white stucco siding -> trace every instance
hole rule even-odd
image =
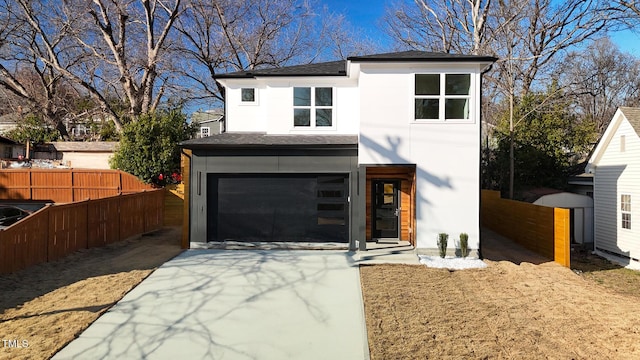
[[[265,85],[254,80],[247,79],[227,81],[225,91],[225,129],[229,132],[241,132],[245,131],[252,132],[266,132],[268,124],[265,114],[268,107],[269,99],[269,95]],[[249,103],[241,101],[241,88],[255,88],[255,102]]]
[[[416,124],[411,127],[411,152],[417,168],[416,208],[417,226],[417,248],[437,248],[437,234],[443,232],[450,235],[449,248],[456,247],[452,239],[457,239],[461,232],[469,233],[469,248],[478,249],[479,238],[479,137],[476,124],[444,124],[436,125]]]
[[[231,132],[264,132],[272,134],[357,134],[359,125],[359,93],[356,80],[345,77],[324,77],[278,78],[267,77],[259,79],[225,80],[226,92],[226,131]],[[293,87],[333,87],[333,127],[294,127],[293,118]],[[244,86],[256,88],[256,103],[242,103],[241,98],[241,90]]]
[[[480,146],[478,101],[480,69],[477,65],[450,65],[446,67],[435,64],[407,65],[389,64],[362,64],[360,77],[361,115],[359,147],[359,164],[416,164],[416,245],[417,249],[437,249],[437,235],[442,232],[449,233],[449,248],[453,249],[460,233],[465,232],[469,234],[469,248],[477,249],[479,245],[479,180]],[[445,73],[472,73],[472,89],[470,111],[470,119],[466,122],[415,122],[414,117],[414,73]]]
[[[640,139],[627,120],[623,119],[614,131],[595,168],[594,183],[595,246],[599,248],[614,252],[637,259],[640,258]],[[631,195],[631,229],[623,229],[621,225],[621,194]],[[624,135],[625,149],[621,152],[621,135]]]
[[[356,82],[347,78],[321,77],[299,79],[275,79],[270,81],[267,90],[267,95],[269,99],[269,105],[267,111],[268,124],[266,133],[273,134],[333,134],[340,135],[349,134],[354,135],[358,133],[359,107],[359,94]],[[293,112],[293,87],[331,87],[333,91],[333,127],[294,127]]]

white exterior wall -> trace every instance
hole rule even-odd
[[[68,166],[72,168],[81,169],[110,169],[109,160],[113,155],[113,153],[93,153],[71,152],[63,152],[62,161],[66,163],[68,162]]]
[[[416,164],[416,248],[421,249],[437,249],[437,235],[442,232],[449,233],[449,248],[453,249],[460,233],[469,233],[469,247],[477,250],[479,246],[479,175],[480,153],[479,97],[480,73],[479,65],[390,64],[362,63],[360,77],[360,113],[359,164]],[[414,73],[472,73],[470,121],[463,123],[414,122]]]
[[[356,80],[345,77],[308,77],[292,78],[266,77],[260,80],[259,85],[256,89],[256,104],[247,104],[240,101],[241,88],[254,87],[257,80],[246,79],[224,79],[227,100],[226,107],[226,132],[265,132],[269,134],[345,134],[356,135],[358,131],[359,111],[359,93]],[[334,126],[327,128],[321,127],[315,128],[293,127],[293,87],[333,87],[333,117]]]
[[[230,132],[248,131],[251,132],[266,132],[267,126],[267,118],[265,109],[268,107],[268,92],[266,87],[263,83],[250,79],[242,79],[225,82],[226,87],[225,92],[226,101],[225,108],[225,131]],[[243,103],[241,100],[241,88],[255,88],[255,95],[256,99],[255,103]]]
[[[613,133],[608,143],[603,145],[603,153],[595,167],[594,180],[595,245],[596,247],[640,260],[640,139],[628,121],[623,118],[616,127],[611,129]],[[621,225],[620,194],[631,194],[631,229],[623,229]],[[620,151],[620,135],[625,135],[625,152]]]

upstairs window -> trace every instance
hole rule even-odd
[[[467,121],[470,119],[471,87],[471,74],[439,74],[416,74],[414,91],[415,99],[415,120],[420,121],[424,120],[437,121]]]
[[[200,137],[204,138],[205,137],[209,137],[210,135],[210,128],[208,127],[201,127],[200,130]]]
[[[241,88],[241,102],[244,104],[252,104],[256,103],[256,96],[255,89],[253,88]]]
[[[294,87],[293,97],[294,119],[294,127],[320,128],[327,127],[332,127],[334,122],[333,115],[333,88],[329,87]]]
[[[626,194],[622,194],[621,197],[621,227],[624,229],[631,229],[631,195]]]

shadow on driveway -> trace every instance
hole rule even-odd
[[[54,357],[55,359],[263,359],[368,359],[368,350],[358,267],[353,264],[346,251],[233,250],[189,250],[164,264]]]

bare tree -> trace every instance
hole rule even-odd
[[[438,1],[414,0],[412,1],[398,1],[388,8],[385,15],[385,19],[390,35],[400,43],[411,48],[445,52],[478,54],[487,50],[484,46],[487,42],[486,35],[486,27],[492,4],[492,0],[444,0]]]
[[[21,115],[30,113],[37,115],[50,125],[57,129],[63,138],[69,138],[63,120],[74,117],[80,112],[90,111],[91,102],[86,102],[83,94],[68,81],[52,66],[47,49],[47,41],[52,47],[67,48],[69,52],[74,50],[65,41],[66,31],[60,31],[43,40],[29,22],[29,17],[25,15],[23,10],[27,3],[15,3],[3,0],[0,4],[1,13],[0,20],[0,76],[0,92],[2,92],[5,111],[10,111]],[[34,14],[43,12],[44,8],[30,5],[29,10]],[[39,24],[40,28],[55,26],[50,23]]]
[[[640,95],[640,67],[640,59],[622,51],[606,37],[595,42],[588,47],[579,51],[573,51],[565,57],[559,70],[561,84],[568,89],[566,93],[574,99],[574,111],[583,118],[594,120],[598,133],[602,134],[618,107],[623,106],[633,106]]]
[[[63,2],[22,0],[15,0],[15,6],[11,7],[15,17],[19,19],[37,48],[31,63],[44,64],[53,77],[62,77],[81,87],[107,112],[111,114],[119,131],[122,126],[120,116],[114,107],[113,97],[127,104],[129,116],[134,119],[140,114],[155,110],[162,98],[170,75],[163,76],[162,65],[168,63],[164,57],[168,54],[168,39],[175,22],[181,11],[181,0],[68,0]],[[13,4],[7,0],[4,4]],[[26,41],[20,45],[26,46]]]
[[[326,58],[328,53],[334,56],[346,56],[372,47],[370,41],[361,41],[350,28],[342,15],[330,13],[326,8],[316,8],[312,2],[297,0],[222,0],[213,2],[208,0],[192,0],[184,15],[178,21],[178,29],[182,35],[181,52],[187,56],[182,75],[190,80],[189,85],[195,85],[196,94],[190,94],[196,99],[211,99],[222,101],[224,95],[220,86],[216,81],[216,76],[221,73],[287,65],[308,63]]]

